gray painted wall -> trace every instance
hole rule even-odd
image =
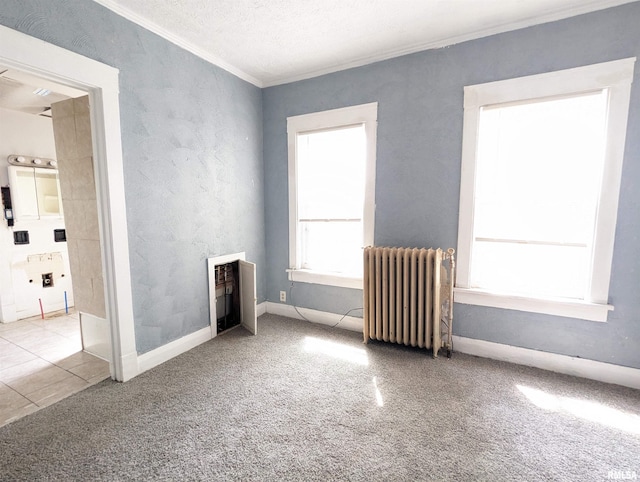
[[[456,247],[461,142],[463,86],[640,55],[640,4],[636,3],[553,23],[408,56],[262,91],[87,0],[4,0],[0,5],[0,23],[120,69],[122,136],[137,348],[142,353],[207,325],[208,317],[205,257],[242,250],[258,265],[258,300],[278,301],[278,291],[290,289],[285,273],[288,258],[286,116],[375,101],[379,102],[378,126],[376,244]],[[459,335],[640,368],[640,257],[636,256],[640,231],[640,191],[634,187],[640,182],[640,69],[637,65],[629,122],[610,299],[615,308],[607,324],[457,304],[454,332]],[[291,297],[298,305],[339,313],[361,306],[361,291],[296,283]]]
[[[207,256],[246,251],[247,259],[258,264],[258,301],[265,300],[264,194],[263,183],[261,90],[191,54],[91,1],[3,0],[0,4],[0,24],[22,32],[120,69],[120,106],[136,341],[138,352],[142,353],[209,325],[206,260]]]
[[[263,90],[263,109],[267,267],[267,300],[278,301],[278,291],[290,288],[285,272],[288,260],[286,116],[306,113],[375,101],[379,102],[378,123],[375,243],[382,245],[456,247],[458,215],[464,86],[579,66],[640,55],[640,2],[603,11],[390,60],[368,66]],[[631,102],[609,302],[616,306],[607,323],[602,323],[460,304],[456,305],[454,333],[462,336],[640,368],[640,258],[639,254],[640,218],[637,210],[640,205],[640,167],[640,66],[637,62]],[[292,294],[297,305],[337,313],[362,306],[361,291],[348,290],[296,283]]]

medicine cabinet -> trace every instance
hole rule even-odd
[[[25,220],[36,220],[44,218],[61,218],[63,214],[58,174],[58,170],[54,169],[13,166],[9,166],[9,176],[13,205],[13,213],[16,221]]]

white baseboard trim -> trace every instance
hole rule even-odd
[[[142,373],[196,347],[197,346],[210,340],[211,338],[211,328],[208,326],[197,331],[138,356],[138,374]]]
[[[623,386],[640,390],[640,369],[627,367],[601,362],[480,340],[462,337],[453,335],[454,357],[457,352],[529,366],[551,371]],[[258,316],[269,313],[301,320],[305,317],[309,321],[362,333],[362,318],[347,316],[341,321],[342,315],[306,308],[298,308],[300,315],[292,305],[266,301],[257,305],[256,312]],[[137,357],[138,374],[157,366],[211,339],[211,330],[208,326]]]
[[[453,335],[454,357],[457,352],[519,364],[584,378],[640,389],[640,369],[631,368],[602,362],[518,347],[475,339],[461,337]]]
[[[640,389],[640,369],[631,368],[597,361],[529,349],[475,339],[461,337],[453,335],[454,357],[457,352],[529,366],[570,375],[633,388]],[[301,314],[311,322],[333,326],[339,321],[342,315],[305,308],[298,308]],[[275,302],[266,302],[266,312],[297,319],[303,319],[293,306]],[[348,316],[336,326],[362,333],[362,319]]]
[[[117,374],[115,368],[114,363],[110,363],[110,370],[112,379],[118,381],[125,382],[135,377],[140,373],[139,368],[138,356],[135,351],[128,354],[123,354],[120,359],[121,369],[121,378],[117,378]]]
[[[195,332],[173,341],[141,355],[137,357],[138,375],[173,358],[192,349],[193,348],[212,339],[212,331],[210,325]],[[256,305],[256,315],[259,316],[267,312],[267,301]]]
[[[301,320],[305,318],[309,321],[316,323],[334,326],[338,328],[345,329],[362,333],[363,325],[363,319],[346,315],[343,320],[343,315],[306,308],[297,307],[297,310],[291,305],[273,302],[266,302],[266,312],[269,313]]]

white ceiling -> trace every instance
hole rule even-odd
[[[559,19],[631,2],[637,0],[94,0],[99,3],[215,64],[260,87],[281,84],[430,48],[437,48],[467,40]]]

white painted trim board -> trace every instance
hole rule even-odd
[[[362,333],[362,318],[347,316],[341,321],[343,315],[306,308],[297,307],[297,311],[294,306],[286,304],[274,302],[266,302],[266,312],[272,314],[302,320],[305,318],[309,321],[316,323],[332,326],[339,328]]]
[[[458,336],[454,336],[454,358],[456,352],[524,365],[578,377],[640,389],[640,369],[632,368],[580,358],[562,355]],[[266,313],[302,320],[302,316],[312,322],[341,328],[362,333],[362,318],[347,316],[341,321],[343,315],[305,308],[298,308],[300,315],[292,305],[272,302],[263,302],[257,305],[257,312],[259,316]],[[138,356],[138,373],[142,373],[196,347],[212,339],[210,327],[208,326],[144,354]]]
[[[633,368],[585,359],[480,340],[462,337],[453,335],[454,347],[453,358],[456,352],[528,366],[588,379],[640,389],[640,369]],[[311,322],[334,326],[343,315],[304,308],[297,309]],[[293,306],[274,302],[266,302],[267,308],[267,313],[298,319],[302,319]],[[338,327],[362,333],[362,318],[347,316]]]
[[[206,325],[206,327],[152,350],[137,357],[138,371],[138,375],[161,364],[192,349],[201,344],[213,339],[211,327]],[[257,317],[267,313],[267,302],[262,302],[256,306]]]
[[[620,385],[640,390],[640,369],[611,364],[587,359],[529,349],[474,339],[461,337],[453,335],[454,355],[458,352],[476,356],[509,362],[538,368],[559,373]]]
[[[93,0],[97,3],[126,19],[159,36],[190,53],[199,57],[213,65],[223,69],[239,78],[248,82],[260,88],[263,88],[263,83],[258,79],[229,63],[223,59],[201,48],[150,20],[137,14],[130,9],[113,0]]]
[[[138,356],[138,375],[165,362],[186,352],[197,346],[210,340],[211,338],[211,330],[209,325],[197,331],[161,346],[157,348]]]
[[[524,19],[456,35],[450,37],[418,42],[397,48],[383,49],[371,55],[364,55],[358,58],[340,62],[330,65],[297,73],[286,74],[272,73],[264,78],[260,79],[231,64],[222,58],[190,42],[152,21],[136,13],[115,0],[93,0],[97,3],[132,22],[156,34],[172,43],[254,85],[261,88],[270,87],[312,78],[422,51],[440,48],[468,41],[564,19],[591,12],[621,5],[632,0],[596,0],[566,9],[532,18]]]

